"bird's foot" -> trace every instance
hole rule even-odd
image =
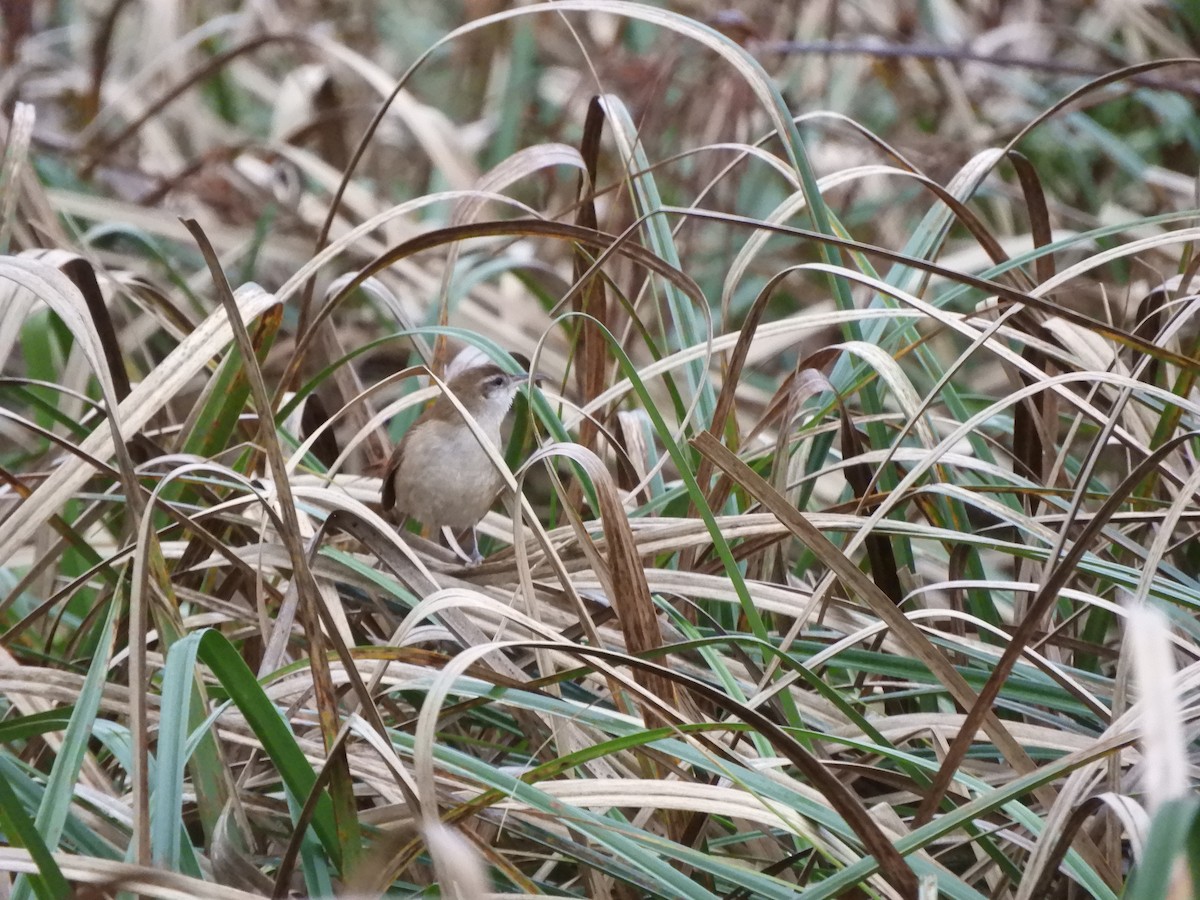
[[[444,529],[443,533],[450,548],[464,563],[467,568],[475,568],[483,562],[483,557],[479,551],[475,528],[471,527],[463,532],[461,540],[450,528]]]

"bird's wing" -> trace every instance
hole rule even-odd
[[[383,478],[381,502],[383,510],[388,511],[393,510],[396,501],[394,479],[401,465],[407,441],[407,434],[396,445],[388,461]]]

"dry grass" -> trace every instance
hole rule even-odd
[[[892,9],[831,3],[672,4],[672,11],[606,0],[469,4],[117,5],[105,13],[12,8],[2,37],[0,210],[0,813],[2,886],[11,896],[309,896],[894,897],[1189,896],[1196,801],[1188,789],[1200,645],[1197,264],[1197,19],[1181,4],[930,3]],[[519,405],[505,449],[510,489],[482,525],[486,562],[477,568],[379,516],[379,465],[437,387],[421,387],[465,344],[507,365],[523,354],[548,381]]]

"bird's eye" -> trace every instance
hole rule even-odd
[[[500,388],[505,384],[506,378],[502,375],[493,375],[486,380],[485,384],[490,388]]]

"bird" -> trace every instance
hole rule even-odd
[[[392,452],[383,477],[381,501],[384,510],[398,518],[413,517],[437,532],[447,527],[456,533],[474,529],[491,507],[503,485],[503,478],[458,409],[444,392],[410,426]],[[455,371],[446,388],[454,395],[493,445],[500,446],[500,428],[522,383],[530,380],[527,372],[511,373],[490,362]],[[481,559],[472,539],[470,561],[477,564]]]

